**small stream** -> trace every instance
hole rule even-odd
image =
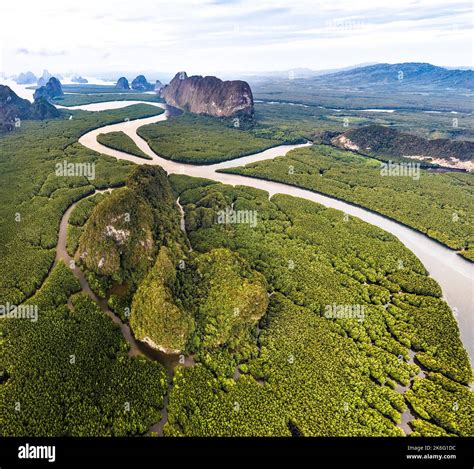
[[[113,189],[97,190],[70,205],[61,219],[56,253],[55,262],[62,261],[69,266],[81,285],[81,293],[87,294],[114,323],[119,326],[123,337],[129,346],[128,356],[132,357],[143,356],[151,360],[159,362],[166,369],[168,384],[168,391],[164,398],[164,405],[161,411],[162,419],[148,429],[147,435],[154,434],[163,437],[163,430],[168,418],[168,410],[169,394],[173,381],[174,370],[177,365],[188,367],[194,366],[196,363],[193,356],[185,356],[181,354],[167,354],[151,347],[147,344],[135,338],[128,323],[123,322],[108,306],[106,299],[100,297],[91,289],[83,272],[77,265],[73,258],[69,255],[66,248],[67,232],[70,215],[78,203],[97,194],[112,191]],[[406,411],[402,414],[401,422],[398,426],[408,435],[411,431],[409,424],[415,417],[408,404]],[[395,391],[402,394],[411,387],[414,378],[411,378],[409,384],[405,386],[398,383]],[[186,233],[185,227],[184,210],[177,198],[177,204],[181,214],[180,227]],[[415,352],[410,348],[409,353],[409,363],[414,364]],[[238,365],[236,367],[233,378],[237,380],[241,374]],[[418,377],[425,377],[424,371],[420,369]],[[68,299],[68,306],[73,306]]]
[[[105,313],[120,327],[123,337],[129,345],[129,356],[145,356],[150,359],[161,363],[166,369],[168,374],[172,376],[174,368],[179,364],[186,366],[193,366],[194,360],[190,357],[184,357],[179,354],[167,354],[159,350],[154,349],[145,343],[135,339],[129,325],[121,320],[108,306],[106,299],[100,297],[91,289],[83,272],[77,265],[73,258],[69,255],[66,248],[67,234],[67,229],[70,216],[75,207],[80,201],[93,196],[99,193],[107,192],[111,192],[111,188],[106,190],[97,190],[93,193],[73,203],[65,212],[61,220],[56,253],[55,263],[61,260],[69,266],[76,277],[79,281],[81,287],[81,291],[89,296],[100,308]]]
[[[210,165],[195,165],[182,163],[163,158],[153,152],[146,141],[137,134],[137,129],[144,125],[165,121],[170,115],[169,109],[162,104],[154,103],[157,107],[165,108],[166,112],[159,115],[105,126],[93,130],[80,137],[79,142],[85,147],[100,153],[139,164],[159,165],[168,173],[185,174],[190,176],[210,179],[228,185],[243,185],[266,191],[269,195],[282,194],[303,198],[346,213],[378,227],[394,235],[419,258],[430,274],[441,286],[444,298],[454,312],[459,326],[461,339],[473,363],[474,353],[474,304],[470,292],[474,291],[473,264],[442,244],[415,230],[394,220],[364,208],[323,194],[282,183],[234,174],[218,172],[219,170],[283,156],[293,149],[300,148],[311,144],[282,145],[254,154]],[[121,151],[111,149],[97,142],[97,134],[121,130],[125,132],[139,148],[153,159],[146,160]],[[108,110],[111,103],[103,103],[97,110]],[[122,107],[127,105],[121,102]]]
[[[159,362],[166,370],[169,386],[171,386],[175,367],[179,364],[184,367],[195,366],[195,359],[191,356],[185,356],[181,354],[167,354],[151,347],[145,343],[138,340],[134,337],[129,325],[121,320],[108,306],[106,299],[100,297],[91,289],[83,272],[77,265],[73,258],[68,254],[66,246],[67,236],[67,230],[70,216],[77,204],[83,200],[94,196],[99,193],[111,192],[111,188],[104,190],[97,190],[93,193],[73,203],[66,211],[61,219],[55,260],[55,264],[59,261],[63,261],[66,265],[70,267],[73,273],[79,281],[81,288],[81,292],[89,296],[100,308],[120,329],[123,337],[129,346],[128,356],[132,357],[143,356],[151,360]],[[162,416],[161,420],[150,428],[148,433],[155,432],[162,437],[163,433],[163,428],[167,420],[167,409],[169,389],[165,396],[163,409],[161,410]],[[184,217],[184,212],[181,206],[178,204],[182,212],[182,217]],[[68,306],[72,306],[70,300],[68,300]]]
[[[392,233],[419,257],[430,273],[442,286],[444,297],[454,310],[459,312],[457,318],[465,346],[472,357],[474,352],[472,304],[465,295],[472,285],[472,264],[456,255],[453,251],[432,240],[426,236],[387,218],[364,209],[324,195],[279,183],[236,175],[216,172],[221,169],[277,157],[303,145],[282,145],[259,153],[212,165],[200,166],[179,163],[161,158],[152,151],[146,141],[137,135],[137,129],[146,124],[159,122],[167,119],[168,112],[157,116],[102,127],[89,132],[82,136],[79,141],[84,146],[95,151],[139,164],[159,164],[169,173],[180,173],[212,179],[226,184],[237,185],[246,185],[267,191],[271,195],[281,193],[303,198],[344,211],[365,221],[380,227]],[[172,386],[173,369],[179,364],[183,366],[192,366],[196,363],[193,358],[163,353],[134,338],[129,326],[114,314],[108,306],[106,300],[98,297],[91,289],[83,273],[78,267],[74,266],[72,270],[79,280],[83,292],[90,296],[99,306],[120,328],[124,338],[130,346],[129,356],[144,356],[160,363],[166,368],[169,386]],[[121,130],[131,137],[140,149],[154,159],[147,161],[117,150],[113,150],[98,143],[96,138],[99,133]],[[67,209],[61,221],[56,260],[62,260],[69,266],[72,260],[66,250],[66,236],[69,217],[77,202]],[[162,412],[162,419],[149,429],[148,434],[152,432],[162,435],[167,418],[169,387]],[[409,407],[403,414],[399,426],[407,434],[411,433],[410,423],[415,417]],[[178,198],[177,202],[181,215],[180,228],[185,232],[184,211]],[[407,386],[397,385],[396,392],[403,393],[412,386],[413,377]],[[96,103],[94,110],[108,109],[111,103]],[[409,363],[414,363],[415,351],[409,350]],[[237,366],[234,378],[241,375]],[[424,377],[424,372],[420,370],[419,377]],[[148,103],[162,108],[161,104]],[[76,107],[84,110],[84,105]]]
[[[412,411],[410,406],[407,402],[407,410],[401,414],[401,421],[398,426],[404,431],[407,436],[413,431],[409,425],[410,422],[416,418]],[[397,386],[395,389],[396,392],[403,394],[409,389],[410,389],[413,383],[415,377],[412,377],[406,387],[397,382]],[[408,354],[409,352],[409,357],[408,364],[415,364],[415,356],[416,354],[414,350],[410,348]],[[425,373],[423,369],[418,362],[417,364],[420,370],[416,377],[425,378]]]

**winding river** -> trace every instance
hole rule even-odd
[[[473,355],[473,316],[472,312],[473,300],[473,289],[472,264],[460,257],[456,253],[418,232],[387,218],[364,209],[324,195],[284,184],[236,175],[217,173],[220,169],[239,166],[258,161],[284,155],[293,149],[307,145],[283,145],[255,154],[216,164],[202,166],[179,163],[162,158],[153,152],[145,140],[138,136],[137,129],[141,126],[166,120],[168,116],[168,111],[159,115],[101,127],[83,135],[79,140],[82,145],[97,152],[139,164],[154,164],[162,166],[168,173],[177,173],[206,178],[232,185],[246,185],[267,191],[270,197],[278,193],[304,198],[347,213],[379,227],[393,234],[419,257],[430,273],[441,285],[446,300],[453,309],[459,325],[462,339],[472,359]],[[175,366],[179,363],[184,366],[193,366],[195,362],[193,357],[166,354],[150,347],[144,343],[135,339],[128,324],[124,322],[110,310],[106,300],[97,296],[90,287],[84,274],[74,263],[66,248],[68,222],[73,209],[83,198],[71,205],[64,214],[61,220],[55,262],[63,261],[70,266],[80,283],[82,290],[120,327],[122,335],[129,345],[129,356],[143,355],[164,365],[167,371],[169,386],[172,386],[172,377]],[[124,132],[153,160],[147,160],[104,146],[97,142],[97,135],[120,130]],[[96,111],[125,107],[135,103],[119,101],[99,103],[69,108]],[[161,420],[153,425],[148,432],[163,435],[163,428],[167,420],[168,391],[165,397]],[[407,434],[411,433],[409,422],[416,418],[409,407],[401,416],[400,428]],[[184,218],[184,210],[177,199],[177,203],[181,213],[181,229],[185,231]],[[396,391],[403,394],[412,384],[412,379],[407,386],[398,385]],[[96,191],[85,198],[93,196],[98,193],[112,191],[108,189]],[[415,352],[410,349],[410,363],[414,362]],[[147,103],[155,106],[167,109],[160,103]],[[422,369],[418,376],[425,377]]]
[[[474,265],[460,256],[454,251],[431,239],[425,235],[395,221],[361,207],[314,192],[280,183],[232,174],[218,173],[220,169],[234,167],[286,155],[290,150],[311,144],[295,145],[281,145],[258,153],[211,165],[195,165],[176,162],[161,157],[152,151],[147,142],[137,134],[137,129],[141,126],[166,120],[169,116],[166,112],[156,116],[104,126],[84,134],[79,140],[82,145],[100,153],[139,164],[150,164],[159,165],[169,173],[175,173],[211,179],[225,184],[249,186],[267,191],[270,197],[278,193],[304,198],[334,209],[340,210],[389,232],[395,236],[420,259],[430,274],[441,286],[444,298],[452,309],[459,325],[461,338],[473,363],[474,351]],[[150,156],[153,160],[147,160],[105,146],[97,142],[98,134],[121,130],[128,135],[144,153]],[[97,111],[129,106],[130,102],[119,101],[99,103],[92,105],[76,106],[70,109],[92,110]],[[147,102],[148,104],[167,109],[163,104]]]

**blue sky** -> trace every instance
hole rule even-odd
[[[46,68],[55,73],[74,72],[88,74],[119,70],[153,70],[170,73],[180,70],[201,74],[223,72],[227,73],[280,70],[302,67],[316,70],[349,66],[357,63],[419,61],[450,66],[472,66],[472,5],[471,1],[421,0],[323,0],[140,0],[136,2],[119,0],[83,0],[79,1],[51,0],[45,2],[19,0],[1,3],[2,27],[0,31],[1,71],[9,75],[30,69],[37,74]]]

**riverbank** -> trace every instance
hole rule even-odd
[[[258,153],[211,165],[202,166],[175,162],[161,157],[151,150],[147,142],[138,135],[137,129],[143,125],[159,122],[168,118],[167,112],[157,116],[105,126],[86,133],[79,139],[79,143],[94,151],[139,164],[159,164],[166,172],[210,179],[224,184],[249,186],[266,191],[270,197],[279,193],[307,199],[328,207],[342,211],[378,227],[394,235],[419,258],[429,273],[441,286],[444,298],[454,312],[459,325],[461,338],[469,354],[472,363],[474,355],[474,321],[473,302],[468,292],[474,292],[473,265],[453,251],[423,234],[374,212],[328,196],[286,184],[227,173],[217,172],[220,170],[286,155],[289,151],[309,144],[278,146]],[[142,151],[153,158],[146,162],[142,159],[117,150],[113,150],[97,142],[97,134],[120,130],[128,135]],[[110,103],[102,103],[101,110],[105,110]],[[155,105],[167,109],[161,103]]]

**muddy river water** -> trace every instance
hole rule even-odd
[[[156,116],[104,126],[84,134],[79,140],[81,144],[90,149],[110,156],[140,164],[153,164],[162,166],[168,173],[177,173],[206,178],[232,185],[244,185],[267,191],[270,197],[278,193],[304,198],[344,212],[381,228],[394,235],[422,261],[432,277],[436,279],[442,288],[444,298],[452,308],[459,325],[462,340],[472,359],[474,355],[473,332],[474,326],[473,315],[473,265],[449,249],[424,235],[401,224],[365,209],[318,193],[280,183],[230,174],[218,173],[219,169],[234,167],[284,155],[293,149],[306,145],[282,145],[251,155],[220,163],[209,165],[193,165],[174,162],[163,158],[153,152],[145,141],[137,133],[137,129],[144,125],[163,121],[168,118],[168,112]],[[128,324],[124,322],[110,310],[106,300],[97,296],[91,289],[83,273],[74,263],[66,248],[68,222],[71,214],[78,201],[70,206],[64,214],[61,221],[56,256],[56,262],[61,260],[71,267],[79,281],[83,292],[90,296],[121,330],[122,335],[129,345],[129,356],[143,355],[162,364],[167,370],[169,386],[172,386],[173,370],[178,363],[184,366],[191,366],[195,364],[193,357],[166,354],[136,340]],[[123,130],[135,142],[140,149],[153,159],[148,160],[106,147],[97,142],[97,134]],[[117,101],[68,108],[95,111],[125,107],[136,103]],[[161,420],[153,425],[148,432],[163,435],[163,428],[167,420],[168,391],[165,397]],[[402,414],[399,426],[408,434],[412,431],[408,423],[416,417],[409,408]],[[185,230],[184,221],[184,211],[177,200],[181,215],[181,229]],[[398,385],[397,392],[403,393],[410,387],[411,383],[407,386]],[[410,350],[410,361],[412,364],[415,357],[414,350]],[[159,107],[165,107],[158,103],[147,103]],[[88,198],[100,192],[106,192],[110,190],[96,191]],[[419,376],[423,377],[425,373],[421,370]]]
[[[190,176],[207,178],[227,184],[249,186],[267,191],[270,196],[279,193],[304,198],[341,211],[365,221],[395,235],[401,242],[419,258],[430,274],[441,286],[444,298],[451,307],[458,322],[462,340],[473,362],[474,353],[474,265],[460,256],[454,251],[431,239],[425,235],[395,221],[366,209],[322,194],[280,183],[231,174],[219,173],[218,169],[240,166],[250,163],[282,156],[294,149],[305,145],[281,145],[258,153],[211,165],[196,165],[180,163],[163,158],[153,152],[145,140],[137,134],[137,129],[141,126],[166,120],[169,116],[166,112],[156,116],[104,126],[84,134],[79,140],[82,145],[97,152],[139,164],[152,164],[159,165],[169,173],[185,174]],[[143,152],[150,156],[153,160],[146,160],[105,146],[97,142],[97,134],[123,130]],[[130,102],[115,102],[95,103],[92,110],[96,111],[128,106]],[[75,106],[75,109],[91,110],[91,105]],[[163,108],[163,103],[146,103]]]

